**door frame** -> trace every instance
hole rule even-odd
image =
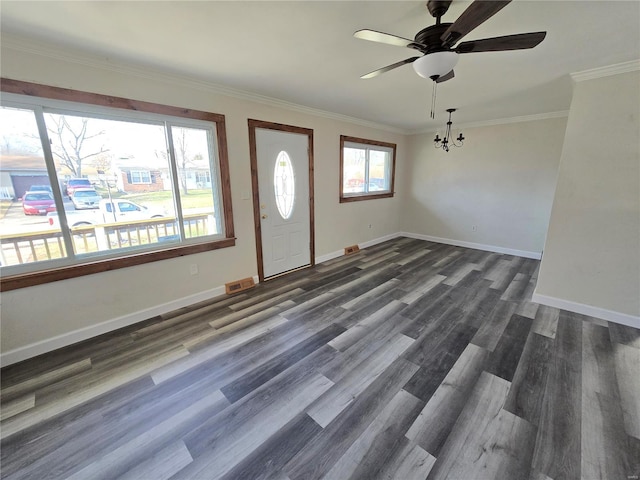
[[[315,236],[314,213],[314,163],[313,140],[313,130],[306,128],[252,119],[248,119],[251,175],[253,208],[258,274],[259,282],[265,281],[264,273],[262,235],[260,217],[260,207],[258,173],[258,166],[256,142],[256,129],[260,128],[305,135],[308,137],[309,194],[310,256],[310,267],[315,266]],[[281,275],[275,275],[268,278],[275,278]]]

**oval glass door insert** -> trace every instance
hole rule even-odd
[[[279,213],[284,220],[288,219],[292,215],[295,198],[295,187],[293,167],[289,156],[285,151],[281,151],[278,155],[276,159],[274,171],[274,188],[276,204]]]

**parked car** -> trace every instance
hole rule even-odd
[[[24,194],[22,199],[23,211],[25,215],[45,215],[48,213],[57,211],[56,210],[55,202],[53,196],[50,192],[42,191],[37,191],[33,192],[29,191]]]
[[[365,193],[364,190],[365,185],[363,181],[358,179],[349,179],[344,187],[343,192],[346,193]],[[382,186],[377,183],[373,182],[369,182],[367,192],[374,192],[386,190]]]
[[[149,208],[124,199],[114,199],[111,201],[107,199],[101,199],[97,209],[84,212],[76,211],[67,211],[65,212],[69,226],[74,227],[82,225],[94,225],[132,221],[146,220],[154,218],[168,217],[167,213],[164,209],[158,208]],[[59,223],[58,212],[48,214],[48,221],[51,226],[58,227]]]
[[[37,192],[44,191],[53,194],[53,191],[50,185],[33,185],[29,187],[28,192]]]
[[[69,179],[67,183],[66,191],[67,195],[71,197],[73,193],[76,189],[83,188],[93,188],[93,186],[88,179],[78,178]]]
[[[76,188],[71,195],[71,199],[76,209],[95,209],[99,208],[99,203],[103,198],[97,193],[95,189],[91,188]]]

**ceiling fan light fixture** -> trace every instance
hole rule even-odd
[[[419,58],[412,63],[414,69],[419,76],[426,78],[435,80],[439,77],[447,74],[454,68],[458,61],[458,54],[450,51],[441,51],[427,54]]]

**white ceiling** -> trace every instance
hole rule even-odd
[[[409,64],[371,80],[360,80],[359,75],[415,55],[413,50],[353,39],[354,30],[368,28],[411,38],[421,29],[436,22],[425,8],[426,1],[300,1],[294,2],[144,1],[46,1],[42,2],[1,0],[1,33],[11,38],[42,42],[115,63],[133,64],[389,126],[408,132],[436,128],[446,119],[445,108],[458,107],[454,120],[462,124],[565,111],[569,108],[572,87],[570,73],[640,59],[640,1],[514,1],[466,37],[463,41],[525,32],[548,31],[546,39],[533,50],[461,54],[454,79],[438,86],[436,122],[429,119],[432,82],[417,76]],[[442,21],[453,22],[471,2],[455,0]]]

